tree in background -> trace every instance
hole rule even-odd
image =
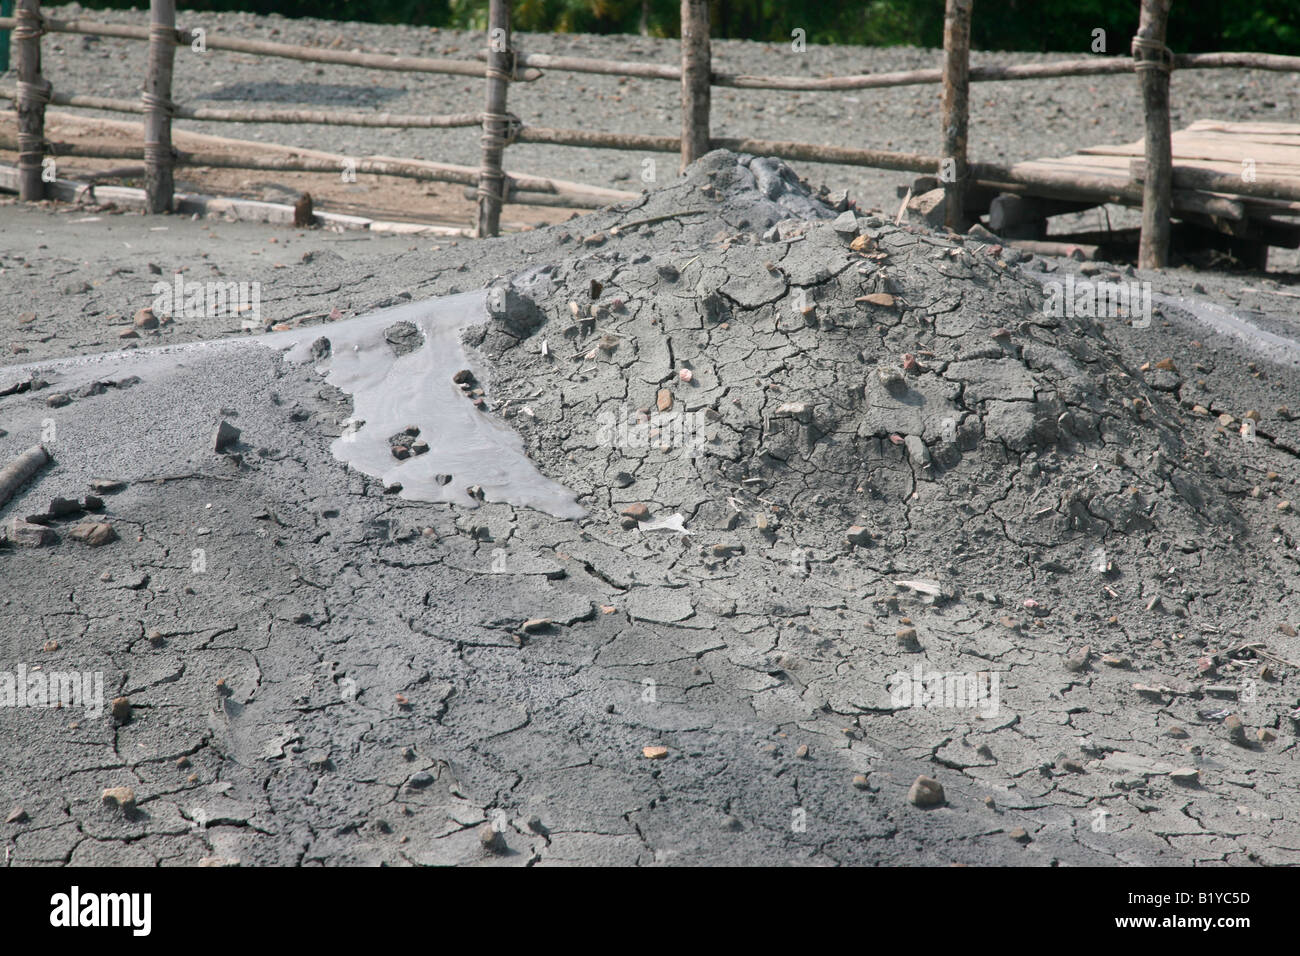
[[[944,0],[710,0],[714,37],[788,43],[793,28],[804,29],[808,42],[837,44],[941,46]],[[1108,55],[1126,55],[1138,18],[1138,0],[988,0],[975,6],[972,42],[980,50],[1091,52],[1093,29],[1106,30]],[[1230,3],[1197,0],[1175,4],[1169,23],[1168,43],[1180,53],[1231,50],[1300,54],[1300,3],[1295,0],[1236,0]],[[199,0],[184,3],[184,11],[239,10],[288,16],[475,29],[485,28],[487,4],[482,0]],[[624,33],[666,37],[678,36],[679,0],[514,0],[514,25],[525,32]],[[142,0],[86,0],[86,8],[122,8],[140,5]]]

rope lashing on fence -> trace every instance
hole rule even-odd
[[[499,113],[486,111],[482,114],[483,130],[479,140],[484,151],[494,150],[498,151],[514,142],[522,124],[518,117],[508,112]],[[485,163],[480,166],[476,194],[480,199],[492,197],[503,203],[506,195],[506,174],[501,166],[492,167]],[[512,51],[508,70],[501,70],[489,63],[486,68],[486,75],[490,82],[494,79],[509,82],[515,70],[515,57]]]
[[[165,149],[161,142],[146,135],[143,145],[143,158],[147,169],[155,169],[165,164],[169,166],[176,160],[176,150],[168,145]],[[153,93],[148,89],[144,89],[141,94],[142,104],[146,115],[160,113],[169,119],[174,118],[176,113],[176,105],[170,98]],[[178,45],[178,32],[171,24],[150,22],[149,31],[149,43],[151,47],[156,43],[164,47]],[[147,122],[146,130],[150,129]]]
[[[44,108],[51,100],[53,94],[51,82],[42,76],[37,84],[20,80],[16,80],[16,106],[19,112]],[[32,135],[20,125],[18,132],[18,169],[40,169],[47,145],[41,137]],[[12,36],[16,47],[21,48],[24,41],[37,39],[46,33],[44,21],[39,13],[20,6],[16,12],[16,23]]]
[[[1167,73],[1171,73],[1174,67],[1174,55],[1172,50],[1161,41],[1136,36],[1132,39],[1131,52],[1134,62],[1134,70],[1140,72],[1154,70],[1160,70]]]

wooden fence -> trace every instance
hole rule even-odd
[[[40,171],[45,153],[145,160],[149,209],[159,213],[172,207],[173,168],[179,164],[317,171],[351,162],[360,171],[476,186],[476,235],[496,235],[504,201],[591,205],[608,201],[613,191],[506,173],[502,160],[510,144],[525,143],[676,153],[684,166],[709,149],[722,148],[801,161],[855,165],[933,175],[943,184],[947,225],[962,228],[968,188],[1034,192],[1067,200],[1116,195],[1114,182],[1101,187],[1060,171],[1014,172],[1008,166],[967,161],[969,83],[1137,73],[1143,94],[1146,135],[1145,177],[1122,194],[1142,193],[1143,223],[1140,265],[1159,267],[1167,262],[1173,180],[1168,103],[1171,70],[1239,68],[1300,72],[1300,57],[1245,53],[1172,54],[1163,42],[1171,0],[1140,0],[1141,18],[1131,57],[1098,56],[1046,64],[969,67],[969,42],[973,0],[946,0],[942,68],[820,78],[725,73],[712,70],[707,0],[682,0],[681,66],[525,53],[511,41],[509,0],[488,0],[487,47],[472,61],[350,52],[223,36],[176,26],[175,0],[151,0],[149,26],[54,19],[41,14],[40,0],[17,0],[16,17],[0,18],[0,30],[13,29],[18,87],[0,94],[14,99],[18,122],[17,141],[0,143],[19,152],[20,199],[35,200],[45,195]],[[307,110],[187,108],[171,102],[171,83],[176,45],[378,70],[475,76],[484,80],[485,99],[482,113],[400,114]],[[710,134],[711,87],[803,91],[867,90],[922,84],[942,84],[940,152],[930,155],[755,138],[717,138]],[[299,157],[186,154],[171,148],[172,119],[417,128],[481,127],[481,160],[479,168],[372,157],[360,161],[318,152]],[[510,84],[537,82],[546,70],[631,77],[681,84],[681,135],[676,137],[540,127],[526,124],[508,110]],[[141,40],[148,44],[148,69],[140,101],[55,92],[41,70],[40,37],[50,32]],[[48,103],[143,115],[145,134],[141,149],[83,147],[45,142],[44,110]],[[1300,201],[1300,190],[1287,183],[1239,183],[1234,176],[1199,175],[1190,203],[1212,203],[1218,191]]]

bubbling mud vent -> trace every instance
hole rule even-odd
[[[843,197],[813,194],[785,164],[717,151],[636,203],[445,255],[443,291],[470,278],[481,289],[266,337],[40,364],[0,372],[1,453],[10,460],[55,416],[54,462],[6,513],[106,478],[133,479],[104,504],[105,519],[135,532],[94,551],[74,545],[0,550],[9,580],[32,581],[29,620],[75,648],[103,649],[137,715],[110,730],[75,782],[47,781],[45,798],[81,786],[69,806],[86,852],[357,863],[757,862],[1106,864],[1300,862],[1298,551],[1294,342],[1219,307],[1154,295],[1155,316],[1076,317],[1045,309],[1043,283],[1069,264],[856,212]],[[93,788],[128,782],[161,825],[194,807],[240,824],[154,833],[149,823],[105,822]],[[36,770],[0,748],[5,780],[42,780]],[[208,776],[172,779],[178,752]],[[206,549],[212,573],[189,573],[193,547]],[[59,502],[32,520],[64,529]],[[1095,265],[1092,280],[1128,282],[1118,269]]]

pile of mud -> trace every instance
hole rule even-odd
[[[1067,579],[1074,599],[1087,606],[1121,579],[1145,601],[1157,594],[1166,553],[1194,554],[1218,576],[1239,563],[1250,525],[1239,507],[1277,449],[1253,431],[1258,412],[1229,430],[1242,441],[1206,442],[1190,405],[1179,401],[1185,359],[1161,356],[1139,368],[1120,351],[1108,326],[1149,327],[1150,311],[1099,319],[1052,306],[1044,261],[999,245],[837,211],[806,192],[784,166],[719,152],[707,156],[682,183],[651,196],[632,222],[572,238],[580,254],[526,271],[497,286],[526,302],[528,335],[489,323],[470,337],[493,367],[492,404],[521,432],[542,467],[607,519],[631,505],[647,504],[650,517],[679,514],[714,566],[745,549],[768,555],[783,547],[799,560],[934,580],[947,596],[965,592],[998,601],[1009,584],[1037,584],[1059,597]],[[1214,589],[1240,611],[1259,583],[1227,579]],[[1194,589],[1162,598],[1184,614],[1203,596]],[[802,213],[796,219],[771,206],[774,195]],[[1130,283],[1125,275],[1094,272],[1097,282]],[[1033,613],[1047,614],[1045,595]]]

